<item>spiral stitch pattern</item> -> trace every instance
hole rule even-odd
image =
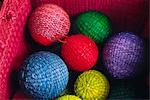
[[[88,70],[90,71],[87,71],[81,74],[77,79],[75,83],[74,89],[76,94],[77,95],[83,99],[84,100],[105,100],[108,94],[109,90],[109,83],[105,76],[101,73],[97,71],[93,70]]]

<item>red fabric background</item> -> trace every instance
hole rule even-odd
[[[26,56],[28,51],[26,41],[25,42],[24,30],[27,19],[31,10],[31,4],[29,0],[4,0],[3,4],[1,8],[0,15],[0,100],[9,100],[10,96],[13,91],[12,81],[14,73],[13,75],[14,70],[18,69],[20,65]]]
[[[53,3],[58,5],[65,9],[70,16],[73,16],[78,14],[81,12],[89,10],[97,10],[102,12],[109,16],[109,17],[111,20],[114,27],[117,32],[124,31],[130,31],[135,32],[146,38],[147,37],[148,39],[148,33],[144,33],[145,22],[146,22],[148,18],[149,0],[31,0],[34,8],[42,4],[47,3]],[[144,34],[146,35],[143,35]]]

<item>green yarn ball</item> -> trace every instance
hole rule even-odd
[[[109,83],[105,76],[100,72],[95,70],[91,70],[83,72],[81,75],[79,75],[75,83],[74,89],[77,96],[81,97],[84,100],[106,100],[107,96],[109,92]]]
[[[64,96],[60,97],[56,100],[82,100],[78,97],[73,95],[66,95]]]
[[[104,39],[108,37],[108,36],[111,32],[111,24],[109,18],[105,15],[99,12],[95,11],[89,11],[85,12],[81,14],[77,17],[77,19],[75,23],[78,31],[88,36],[92,39],[97,43],[102,43]]]

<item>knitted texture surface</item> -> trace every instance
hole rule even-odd
[[[90,70],[88,71],[87,71],[81,74],[77,79],[75,83],[74,89],[76,94],[77,95],[83,99],[84,100],[105,100],[108,94],[109,90],[109,83],[105,76],[101,73],[95,70]]]
[[[62,61],[60,57],[52,53],[44,51],[40,51],[40,52],[35,53],[28,57],[25,61],[21,67],[20,74],[20,84],[23,90],[24,91],[28,94],[35,98],[52,99],[56,97],[64,91],[67,85],[68,81],[68,71],[67,67],[63,61]]]
[[[56,100],[83,100],[78,97],[74,95],[67,95],[60,97]]]
[[[115,83],[111,85],[111,89],[108,97],[109,100],[137,100],[135,99],[136,97],[136,90],[133,84],[132,84],[125,82],[117,82],[119,83]]]
[[[30,16],[28,27],[32,37],[33,37],[34,40],[41,44],[46,45],[50,45],[54,42],[68,34],[70,27],[70,22],[68,14],[60,7],[56,5],[52,4],[45,4],[43,5],[42,5],[35,9],[31,15],[31,18]]]
[[[66,37],[65,43],[62,45],[61,54],[66,63],[70,69],[77,71],[84,71],[90,69],[95,65],[98,58],[98,49],[95,43],[91,39],[86,36],[79,34],[71,36],[67,38]]]
[[[140,65],[141,62],[143,58],[144,54],[144,48],[143,41],[137,36],[132,33],[128,32],[122,32],[118,34],[117,34],[109,39],[105,45],[103,51],[103,55],[104,63],[109,72],[113,77],[118,79],[129,78],[133,76],[138,73],[139,70],[141,70]]]
[[[102,43],[105,38],[111,33],[111,25],[109,19],[103,14],[99,12],[93,11],[89,11],[85,12],[79,15],[75,23],[76,23],[76,24],[78,31],[88,36],[96,42],[98,43]]]
[[[35,5],[33,6],[38,6],[44,3],[53,3],[58,5],[65,9],[71,17],[72,16],[77,15],[82,12],[90,10],[96,10],[105,13],[111,20],[113,24],[118,32],[124,31],[126,30],[138,33],[143,36],[143,33],[142,33],[145,26],[144,27],[145,22],[148,18],[149,8],[149,0],[125,0],[127,1],[121,0],[85,0],[87,1],[79,0],[42,0],[31,0],[31,2]]]
[[[24,35],[24,27],[26,23],[27,19],[28,16],[31,10],[31,7],[30,0],[3,0],[3,2],[0,13],[0,99],[2,100],[6,100],[10,98],[11,94],[13,91],[14,86],[13,88],[11,81],[12,72],[18,68],[22,62],[26,55],[28,51],[27,50],[27,46]]]

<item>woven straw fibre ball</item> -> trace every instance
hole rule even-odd
[[[73,95],[66,95],[64,96],[60,97],[56,100],[82,100],[78,97]]]
[[[85,100],[105,100],[109,92],[109,83],[105,76],[101,73],[95,70],[88,70],[90,71],[86,71],[79,76],[76,81],[75,84],[74,88],[76,95],[80,97]]]
[[[62,46],[61,53],[62,56],[69,68],[75,71],[81,71],[79,72],[91,69],[96,63],[98,58],[98,50],[97,46],[94,41],[93,41],[89,38],[88,37],[81,34],[76,34],[78,35],[74,35],[67,38],[65,40],[66,44],[65,42]]]
[[[109,72],[114,78],[119,79],[130,78],[138,74],[141,69],[140,66],[142,58],[143,60],[144,54],[144,45],[142,40],[137,36],[130,32],[122,32],[120,33],[115,35],[108,40],[104,47],[103,51],[103,55],[104,63]]]
[[[20,71],[20,80],[19,82],[21,87],[26,94],[30,95],[35,98],[50,99],[52,99],[56,97],[62,93],[66,88],[68,81],[68,71],[67,67],[63,61],[60,57],[52,53],[45,51],[41,51],[36,53],[35,53],[28,57],[22,65]]]
[[[51,45],[51,44],[59,39],[63,38],[64,36],[68,34],[70,28],[70,24],[69,15],[60,7],[56,5],[52,4],[45,4],[38,7],[33,11],[29,20],[28,27],[32,37],[35,41],[41,44],[46,46]]]
[[[111,32],[111,25],[110,21],[107,16],[99,12],[95,11],[88,11],[86,12],[85,12],[79,15],[75,23],[78,30],[80,32],[88,36],[92,39],[97,43],[102,43],[104,39],[108,37],[108,36]]]

